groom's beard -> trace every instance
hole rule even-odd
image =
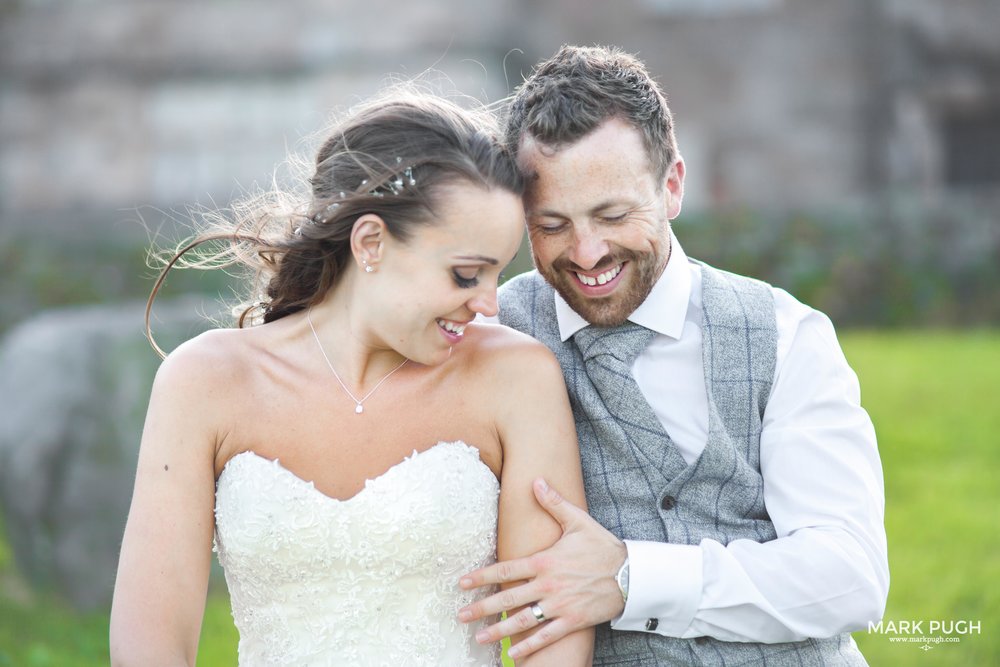
[[[655,252],[639,253],[624,249],[618,249],[601,259],[595,266],[609,268],[627,261],[621,281],[612,294],[602,297],[585,297],[577,286],[577,279],[572,273],[580,268],[563,255],[547,266],[543,266],[536,256],[534,260],[540,274],[560,295],[572,309],[591,324],[604,327],[617,326],[624,323],[631,314],[645,301],[666,264]]]

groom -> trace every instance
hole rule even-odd
[[[537,631],[511,649],[511,657],[522,657],[578,628],[597,625],[594,665],[866,665],[849,633],[882,616],[888,587],[882,474],[872,424],[859,403],[859,386],[842,353],[829,319],[779,289],[688,259],[668,223],[681,212],[685,167],[674,140],[671,114],[659,88],[638,60],[615,49],[566,47],[540,65],[514,96],[507,121],[507,137],[529,182],[525,203],[536,271],[514,278],[500,292],[500,322],[535,336],[552,349],[562,364],[576,419],[590,515],[564,501],[540,479],[535,485],[536,498],[563,525],[563,538],[543,553],[469,573],[462,587],[522,582],[460,611],[465,622],[524,606],[479,634],[484,642],[533,628]]]

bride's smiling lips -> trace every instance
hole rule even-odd
[[[464,331],[468,322],[460,322],[438,318],[436,321],[439,330],[447,341],[452,345],[461,341],[464,335]]]
[[[621,279],[629,262],[622,262],[611,267],[596,271],[585,272],[573,270],[566,271],[572,276],[572,281],[582,294],[589,297],[600,297],[612,293]]]

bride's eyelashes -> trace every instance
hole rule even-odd
[[[479,270],[471,268],[452,269],[452,275],[455,282],[460,288],[471,288],[477,286],[479,282]]]

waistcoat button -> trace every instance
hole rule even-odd
[[[664,510],[669,510],[673,509],[676,505],[676,499],[672,496],[667,495],[662,498],[661,503],[661,508]]]

